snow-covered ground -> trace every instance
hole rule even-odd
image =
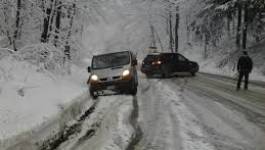
[[[231,80],[223,80],[222,78],[212,77],[205,75],[199,75],[194,78],[191,77],[175,78],[163,80],[155,79],[142,79],[141,89],[138,97],[140,112],[139,122],[144,134],[143,138],[135,148],[139,150],[146,149],[182,150],[193,150],[197,149],[202,150],[262,150],[265,148],[264,142],[265,134],[264,130],[265,124],[265,118],[264,114],[265,110],[264,92],[264,88],[253,85],[250,86],[250,91],[245,91],[235,92],[235,82]]]
[[[167,79],[146,79],[144,75],[139,74],[139,91],[136,97],[121,95],[103,96],[94,102],[95,108],[91,111],[86,116],[79,126],[73,127],[73,133],[59,143],[56,149],[67,150],[122,150],[127,149],[135,137],[136,131],[131,122],[132,112],[136,110],[136,106],[139,114],[137,121],[142,133],[141,137],[137,137],[139,142],[132,146],[137,150],[152,149],[175,150],[263,150],[265,147],[264,143],[265,133],[265,118],[264,114],[265,110],[265,102],[264,87],[251,83],[249,91],[243,91],[235,92],[235,81],[225,78],[212,76],[203,74],[199,74],[195,77],[182,77]],[[16,150],[19,148],[27,148],[27,150],[34,150],[38,148],[32,148],[26,147],[30,144],[36,146],[36,141],[41,142],[33,139],[36,135],[28,138],[24,138],[23,142],[9,148],[8,150]],[[40,139],[45,134],[45,130],[39,129],[37,139]],[[91,105],[86,104],[86,111]],[[139,103],[135,106],[134,101]],[[46,150],[50,147],[46,145]],[[90,98],[83,97],[85,100]]]
[[[169,52],[168,43],[169,39],[165,17],[168,15],[163,1],[157,1],[110,0],[100,2],[101,6],[88,5],[97,9],[94,13],[88,13],[91,17],[86,21],[76,20],[75,24],[85,26],[82,30],[82,38],[77,34],[72,39],[79,42],[72,47],[79,49],[78,52],[88,58],[82,64],[76,63],[81,66],[70,65],[70,70],[60,72],[61,63],[53,62],[61,59],[63,50],[57,50],[47,64],[43,65],[40,61],[47,50],[53,51],[55,47],[40,45],[40,51],[36,51],[35,46],[30,45],[22,49],[23,59],[11,56],[12,50],[0,50],[0,149],[16,150],[20,149],[35,150],[46,141],[52,141],[54,136],[64,132],[67,125],[78,123],[76,118],[82,114],[94,104],[97,103],[94,111],[81,122],[80,132],[77,128],[72,135],[58,145],[57,149],[65,150],[69,149],[88,150],[119,150],[127,149],[135,135],[131,120],[131,113],[136,110],[133,101],[139,101],[139,125],[143,133],[139,143],[134,143],[137,150],[151,149],[168,150],[193,150],[197,149],[206,150],[264,150],[264,127],[265,121],[264,88],[253,85],[250,86],[250,91],[234,92],[235,81],[212,79],[208,76],[200,75],[194,78],[182,78],[162,80],[158,79],[146,79],[142,74],[139,79],[140,85],[137,97],[125,96],[114,96],[100,97],[97,102],[93,101],[88,97],[86,81],[88,76],[86,66],[90,63],[92,55],[104,52],[123,50],[131,50],[138,54],[138,58],[144,58],[152,41],[151,25],[153,26],[156,34],[154,38],[157,47],[165,52]],[[196,47],[187,33],[187,24],[194,19],[200,21],[196,14],[205,6],[200,1],[186,0],[181,3],[180,12],[179,49],[186,57],[199,63],[201,71],[236,78],[236,72],[230,64],[219,70],[217,65],[224,57],[217,53],[211,55],[206,61],[203,57],[203,45]],[[260,80],[265,81],[264,72],[264,54],[260,53],[264,45],[250,50],[256,65],[250,77],[251,80]],[[32,37],[39,37],[39,34],[28,34]],[[37,39],[30,39],[26,43],[31,43]],[[6,45],[5,41],[0,38],[2,45]],[[56,68],[52,71],[44,67]],[[227,49],[231,50],[231,46],[227,45]],[[194,46],[189,48],[188,43]],[[78,62],[78,57],[73,59]]]
[[[194,47],[194,48],[186,50],[181,51],[180,53],[183,53],[184,55],[185,56],[191,60],[194,61],[198,62],[200,66],[200,72],[210,73],[213,74],[226,76],[231,77],[235,79],[239,76],[238,75],[236,68],[236,63],[232,64],[232,62],[230,62],[226,65],[222,67],[218,67],[218,65],[222,60],[224,57],[219,55],[222,55],[220,54],[216,55],[212,55],[209,58],[205,59],[203,55],[202,56],[203,51],[201,47]],[[257,54],[250,54],[250,57],[252,57],[254,63],[254,67],[253,70],[250,75],[250,80],[257,81],[265,81],[264,68],[264,62],[261,60],[263,59],[262,57],[258,59],[256,58],[263,54],[259,53]],[[238,57],[235,61],[234,59],[233,62],[237,62]],[[253,51],[255,50],[250,50]]]
[[[130,123],[130,116],[133,110],[133,106],[132,104],[133,98],[130,96],[111,96],[107,97],[99,97],[98,102],[95,112],[83,123],[82,127],[82,131],[78,134],[74,136],[69,140],[61,144],[61,146],[57,149],[62,150],[70,150],[74,149],[79,150],[85,150],[89,149],[94,150],[123,150],[127,147],[134,132],[132,127]],[[87,136],[87,132],[92,129],[94,130],[94,134],[91,136]]]
[[[65,74],[57,74],[46,70],[42,70],[37,66],[26,61],[20,60],[12,56],[8,56],[0,59],[0,141],[11,138],[12,137],[29,131],[42,125],[46,122],[48,122],[62,112],[71,105],[76,98],[85,93],[86,93],[87,89],[86,83],[87,75],[85,68],[80,68],[73,65],[71,67],[71,75]]]

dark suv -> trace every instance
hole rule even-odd
[[[182,55],[178,53],[151,53],[153,54],[148,54],[145,58],[142,63],[141,71],[146,74],[147,77],[150,77],[157,74],[161,75],[163,77],[168,77],[182,73],[190,73],[193,77],[198,72],[199,68],[199,67],[198,63],[191,61],[186,58]]]

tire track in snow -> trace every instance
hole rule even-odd
[[[161,129],[162,122],[164,122],[162,109],[162,105],[161,101],[156,98],[158,98],[156,89],[154,89],[154,82],[157,83],[161,80],[153,79],[148,80],[144,79],[140,86],[141,90],[141,92],[138,97],[138,101],[140,102],[140,125],[142,128],[144,134],[142,139],[136,147],[137,150],[148,149],[153,150],[157,150],[164,149],[162,148],[164,144],[163,141],[161,144],[161,138],[160,138],[163,134],[164,130]]]
[[[11,139],[7,140],[4,144],[0,146],[0,149],[11,150],[37,150],[41,148],[41,145],[43,145],[43,141],[47,141],[46,142],[50,139],[55,139],[55,137],[60,135],[61,131],[67,128],[68,128],[75,123],[76,118],[80,117],[83,113],[85,111],[90,108],[93,104],[93,102],[89,100],[86,92],[78,97],[73,100],[70,104],[65,107],[61,111],[58,115],[54,116],[48,120],[44,123],[37,127],[20,135],[16,136]],[[69,131],[70,133],[70,129],[68,129]]]
[[[133,99],[133,110],[130,117],[130,123],[134,129],[134,133],[135,132],[132,137],[131,141],[126,149],[127,150],[135,150],[135,146],[141,141],[143,134],[142,130],[139,125],[138,123],[139,111],[138,101],[136,96],[134,96]]]
[[[214,149],[212,145],[204,139],[206,138],[202,131],[201,127],[197,123],[196,118],[186,107],[182,101],[181,97],[175,93],[175,89],[170,88],[166,83],[167,81],[171,81],[171,79],[160,80],[152,79],[153,80],[144,81],[142,88],[146,89],[145,86],[150,87],[148,90],[143,90],[146,93],[142,93],[139,97],[141,102],[140,109],[141,114],[140,115],[140,124],[143,130],[143,139],[139,143],[136,148],[138,150],[186,150],[197,149],[210,150]],[[181,92],[181,90],[178,91]]]
[[[39,147],[39,150],[53,150],[57,149],[60,145],[69,139],[72,135],[77,134],[81,132],[81,128],[84,121],[89,118],[90,115],[95,111],[96,107],[99,102],[98,100],[93,103],[93,104],[84,114],[80,116],[76,123],[73,124],[69,126],[67,126],[62,130],[60,131],[55,135],[53,137],[42,142]],[[95,134],[95,130],[92,129],[87,132],[87,133],[91,134],[86,136],[90,137],[92,136]]]
[[[222,104],[228,108],[230,109],[234,109],[238,111],[244,115],[247,120],[254,123],[264,130],[265,132],[265,108],[261,105],[265,105],[265,103],[264,99],[262,99],[256,96],[249,97],[248,94],[245,98],[244,96],[249,93],[250,95],[256,94],[248,91],[240,93],[235,91],[235,92],[232,91],[231,86],[227,87],[226,83],[222,84],[218,82],[218,85],[214,85],[217,83],[210,84],[215,81],[211,80],[207,81],[201,81],[202,79],[207,80],[207,77],[205,77],[197,81],[196,84],[192,83],[187,85],[186,88],[194,92],[210,98],[215,101]],[[217,86],[219,87],[215,88],[210,86],[206,86],[209,84]],[[261,102],[259,103],[255,103],[255,99],[259,100]],[[226,88],[231,88],[227,92]],[[224,86],[224,88],[223,89],[220,87]],[[243,98],[242,96],[243,93]]]
[[[172,124],[178,127],[173,129],[178,129],[178,134],[174,135],[175,141],[175,143],[179,143],[173,146],[172,150],[178,149],[185,150],[199,149],[206,150],[211,150],[215,149],[213,145],[207,140],[207,136],[203,131],[203,130],[202,126],[198,123],[199,121],[196,116],[190,110],[187,106],[184,101],[185,101],[184,96],[183,98],[182,93],[184,90],[184,85],[188,82],[185,78],[183,85],[182,86],[181,84],[179,88],[173,88],[168,84],[166,83],[170,80],[163,82],[164,89],[163,93],[167,93],[168,97],[166,96],[165,95],[164,100],[168,100],[168,108],[170,109],[170,113],[172,118],[171,120],[175,122]]]
[[[215,91],[218,89],[211,88],[204,84],[209,81],[200,81],[198,84],[198,77],[188,80],[188,84],[184,82],[189,78],[179,79],[179,78],[174,80],[175,84],[170,82],[169,84],[172,88],[176,88],[183,89],[183,93],[180,94],[184,99],[185,103],[191,111],[198,117],[199,121],[198,123],[201,125],[206,134],[208,134],[208,140],[214,145],[216,149],[225,150],[240,150],[244,149],[251,150],[264,150],[264,144],[261,139],[264,139],[264,132],[258,127],[262,127],[264,125],[262,120],[257,122],[257,113],[255,113],[251,110],[246,108],[239,103],[234,100],[229,99],[222,94],[226,93]],[[246,118],[242,117],[242,114],[245,115]],[[207,80],[206,76],[204,79]],[[203,84],[199,84],[200,82]]]

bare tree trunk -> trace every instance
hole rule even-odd
[[[156,36],[160,45],[161,51],[165,51],[164,50],[163,44],[159,35],[155,29],[154,28],[155,34]]]
[[[169,43],[169,47],[172,53],[174,51],[173,48],[173,35],[172,31],[173,33],[172,28],[172,13],[170,10],[169,15],[169,36],[170,40]]]
[[[9,42],[9,46],[13,45],[13,39],[11,34],[10,33],[9,29],[6,29],[5,33],[6,31],[6,35],[7,37]],[[2,9],[4,9],[3,14],[4,12],[4,20],[7,25],[8,23],[8,17],[9,17],[7,13],[8,11],[8,7],[6,6]]]
[[[242,26],[241,28],[242,24],[242,7],[240,3],[238,2],[237,6],[238,8],[238,12],[237,27],[237,31],[236,40],[236,44],[238,48],[241,48],[241,41],[240,43],[241,35],[241,30]]]
[[[179,8],[177,5],[176,10],[176,15],[175,30],[175,52],[178,52],[179,44],[178,29],[179,31]]]
[[[243,32],[242,43],[243,49],[246,49],[247,47],[247,38],[248,24],[248,13],[249,15],[248,10],[249,12],[248,8],[248,4],[246,3],[244,7],[244,25]]]
[[[16,28],[14,32],[13,41],[13,48],[16,52],[17,50],[16,43],[17,37],[18,39],[18,34],[20,26],[20,18],[21,4],[21,0],[17,0],[17,4],[16,17]]]
[[[61,18],[61,13],[62,5],[61,7],[62,3],[60,0],[57,4],[56,2],[56,15],[55,30],[55,35],[54,44],[57,48],[58,44],[59,36],[60,32]]]
[[[232,34],[235,35],[236,33],[236,19],[232,18]]]
[[[185,19],[186,31],[186,44],[190,44],[190,31],[189,18],[190,16],[187,15]]]
[[[227,18],[227,23],[226,21],[227,25],[227,33],[230,38],[231,33],[230,35],[231,28],[230,30],[230,21],[228,17]]]
[[[50,25],[51,17],[53,1],[55,0],[50,0],[51,6],[45,9],[46,8],[43,8],[45,11],[45,13],[43,25],[43,30],[41,36],[41,42],[45,43],[48,42],[48,34],[50,27],[49,29]],[[43,0],[42,3],[43,3],[45,2]],[[43,7],[44,7],[44,4],[43,5]]]
[[[208,34],[204,34],[204,58],[207,59],[208,57],[208,49],[209,39]]]
[[[71,60],[71,51],[70,40],[72,33],[72,29],[74,18],[75,13],[76,5],[77,4],[73,3],[72,8],[69,8],[68,15],[68,17],[70,20],[68,33],[66,41],[65,48],[64,52],[66,59]]]
[[[150,21],[150,25],[151,37],[151,42],[150,46],[152,47],[156,47],[156,43],[155,32],[154,34],[155,30],[154,32],[154,27],[151,23]]]
[[[49,28],[48,33],[48,41],[50,38],[51,34],[53,34],[52,30],[53,31],[54,20],[56,13],[56,9],[57,11],[56,5],[58,1],[59,0],[51,0],[51,11],[49,23],[49,27],[47,28]]]

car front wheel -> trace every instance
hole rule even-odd
[[[90,89],[90,94],[91,98],[95,100],[96,98],[97,100],[98,96],[94,90]]]
[[[137,86],[136,81],[133,81],[130,88],[129,94],[133,95],[134,97],[137,93]]]
[[[162,78],[169,78],[170,77],[170,73],[168,68],[166,66],[162,66],[162,71],[161,69],[162,73],[161,76],[162,74]]]
[[[148,78],[152,78],[152,74],[146,74],[147,79]]]

